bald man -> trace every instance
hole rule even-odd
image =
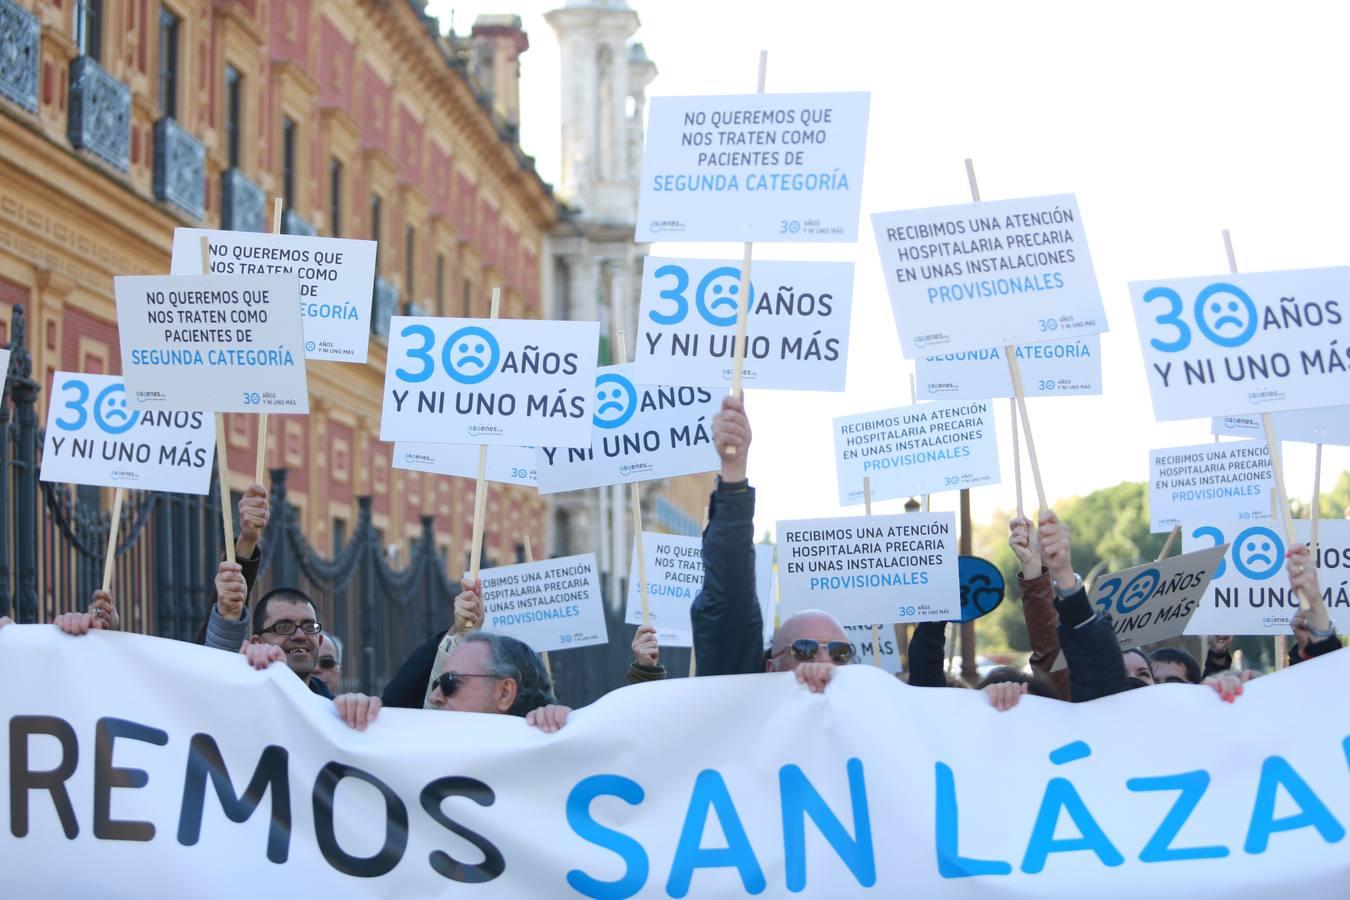
[[[713,440],[721,459],[721,471],[709,504],[709,520],[701,542],[705,579],[691,611],[697,675],[749,674],[759,672],[794,671],[799,681],[818,693],[824,689],[835,666],[851,663],[852,651],[843,627],[828,613],[817,610],[802,611],[783,622],[775,633],[768,653],[763,650],[763,623],[756,593],[753,528],[755,494],[746,477],[746,462],[752,435],[742,399],[727,396],[713,423]]]

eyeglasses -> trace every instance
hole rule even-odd
[[[813,639],[797,639],[787,646],[773,654],[773,658],[790,651],[795,659],[802,662],[808,662],[815,659],[822,643]],[[851,644],[846,641],[829,641],[824,644],[830,659],[837,664],[847,664],[853,659],[853,650]]]
[[[273,632],[280,636],[288,636],[292,634],[298,629],[308,635],[316,635],[322,631],[322,624],[314,620],[308,620],[300,623],[290,620],[283,619],[261,629],[260,633]]]
[[[318,666],[323,669],[331,669],[337,667],[337,660],[331,656],[321,656],[318,660]]]
[[[470,674],[451,672],[445,672],[438,677],[434,684],[446,698],[452,697],[463,683],[462,679],[473,678],[487,678],[496,679],[505,677],[485,674]]]

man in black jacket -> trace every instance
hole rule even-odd
[[[747,455],[752,436],[742,399],[727,396],[713,423],[713,439],[722,461],[717,485],[710,499],[709,520],[701,541],[705,580],[691,611],[697,675],[724,675],[791,670],[814,691],[822,691],[834,667],[851,661],[851,648],[842,626],[830,614],[815,610],[801,612],[784,621],[776,631],[767,657],[763,647],[763,622],[756,592],[753,529],[755,494],[747,479]]]

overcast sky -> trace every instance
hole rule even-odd
[[[1103,337],[1105,395],[1028,401],[1047,492],[1052,500],[1147,476],[1147,450],[1209,441],[1208,422],[1154,422],[1126,286],[1129,280],[1226,272],[1221,230],[1231,228],[1239,266],[1254,271],[1350,263],[1350,199],[1345,92],[1350,85],[1350,4],[1225,2],[1027,3],[635,1],[640,39],[660,71],[650,95],[754,93],[758,50],[768,50],[768,92],[868,90],[872,95],[861,221],[857,245],[760,245],[755,257],[854,260],[855,292],[847,392],[842,395],[751,391],[747,397],[755,435],[750,477],[759,489],[758,530],[784,519],[854,513],[838,509],[830,418],[909,403],[908,364],[902,357],[870,223],[872,212],[968,202],[963,158],[974,158],[985,200],[1070,192],[1077,195],[1111,331]],[[558,48],[543,13],[559,2],[454,3],[432,0],[427,9],[447,27],[452,6],[462,34],[480,12],[521,14],[532,45],[522,62],[522,143],[549,181],[558,177]],[[1013,504],[1007,405],[999,404],[1004,484],[972,491],[977,520]],[[1284,445],[1290,494],[1307,498],[1312,488],[1312,447]],[[739,257],[740,245],[655,244],[653,255]],[[1327,448],[1324,485],[1350,465],[1350,449]],[[956,494],[936,495],[934,509],[956,508]],[[877,512],[900,511],[901,501],[877,504]]]

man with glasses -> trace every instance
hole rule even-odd
[[[713,422],[713,440],[722,462],[718,482],[710,500],[708,524],[703,536],[704,581],[691,612],[698,675],[750,674],[756,672],[795,671],[797,680],[816,692],[823,691],[834,668],[852,662],[851,646],[840,623],[826,611],[802,611],[783,622],[775,633],[767,655],[763,648],[763,626],[755,586],[753,526],[755,495],[747,480],[747,457],[752,435],[742,398],[727,396]]]
[[[488,632],[474,631],[461,637],[446,658],[443,669],[433,681],[428,707],[436,710],[522,716],[528,724],[549,734],[565,726],[570,708],[556,704],[552,683],[537,654],[525,643],[512,637]],[[376,716],[381,706],[381,699],[360,694],[345,694],[336,698],[335,705],[340,717],[351,727],[363,731]]]
[[[279,588],[262,595],[253,608],[253,635],[239,650],[254,668],[262,670],[273,662],[284,660],[291,670],[304,681],[311,691],[330,700],[334,696],[321,679],[314,677],[322,633],[322,625],[318,620],[315,605],[307,595],[295,588]]]

